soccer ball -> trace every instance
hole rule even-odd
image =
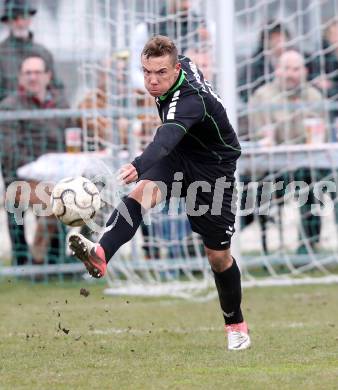
[[[88,179],[80,176],[75,178],[66,178],[58,182],[54,187],[51,196],[51,204],[54,215],[63,223],[70,226],[81,226],[83,225],[95,216],[96,212],[100,209],[101,203],[100,195],[98,190],[94,183],[93,183]]]

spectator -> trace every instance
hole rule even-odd
[[[315,85],[321,89],[325,96],[338,100],[338,32],[338,19],[333,19],[326,28],[322,44],[322,48],[324,55],[324,65],[321,73],[318,78],[314,80]]]
[[[322,96],[320,92],[309,84],[306,80],[307,70],[304,64],[304,58],[300,53],[295,50],[287,50],[280,58],[275,71],[275,77],[273,81],[264,85],[258,89],[251,98],[249,102],[249,111],[252,113],[250,119],[251,134],[250,138],[259,139],[261,143],[265,145],[286,144],[299,144],[306,143],[306,133],[304,127],[304,119],[310,117],[323,117],[322,109],[310,105],[299,110],[287,109],[284,104],[293,103],[318,103],[322,101]],[[254,112],[254,107],[261,108],[269,104],[273,104],[281,107],[271,111]]]
[[[338,19],[333,19],[329,24],[325,31],[322,44],[322,48],[324,55],[324,60],[321,69],[320,58],[316,59],[317,77],[314,81],[314,84],[321,90],[323,94],[334,102],[338,102]],[[338,116],[338,110],[331,110],[331,121]]]
[[[321,93],[306,81],[307,70],[304,61],[304,57],[298,52],[294,50],[287,50],[280,57],[276,67],[274,80],[260,87],[251,98],[249,103],[251,139],[258,140],[260,144],[266,146],[280,144],[302,144],[307,142],[307,136],[304,124],[304,118],[323,118],[323,113],[316,103],[320,103],[322,99]],[[319,241],[320,227],[320,218],[311,214],[311,205],[317,202],[312,189],[315,178],[320,175],[318,171],[305,168],[292,173],[287,173],[276,181],[282,180],[286,183],[293,180],[305,181],[309,186],[309,192],[308,201],[301,208],[302,229],[312,248]],[[308,103],[304,108],[298,109],[287,105],[297,103]],[[253,110],[262,108],[267,110],[258,112]],[[269,105],[277,105],[269,110]],[[304,251],[304,247],[300,247],[299,252]]]
[[[186,57],[190,58],[192,62],[196,64],[197,66],[201,71],[205,79],[212,83],[214,78],[213,69],[213,56],[211,52],[211,51],[206,48],[202,48],[194,47],[189,49],[184,53]]]
[[[269,21],[265,26],[260,33],[258,46],[251,58],[248,66],[243,69],[239,73],[239,94],[246,103],[255,90],[264,84],[272,80],[276,66],[282,53],[286,50],[287,44],[290,39],[290,33],[283,25],[277,22]]]
[[[109,95],[108,91],[111,86],[110,77],[111,73],[115,70],[113,67],[113,58],[108,58],[110,59],[102,61],[99,65],[98,71],[96,73],[96,87],[92,90],[88,91],[78,105],[79,108],[84,110],[107,109],[111,106],[109,100]],[[112,142],[112,121],[108,116],[96,115],[92,117],[84,116],[79,119],[77,124],[83,129],[83,133],[86,134],[88,150],[104,150],[107,146],[107,141]],[[120,74],[116,74],[115,81],[120,78]]]
[[[69,120],[53,118],[49,119],[20,119],[0,123],[1,127],[1,140],[0,144],[2,173],[6,187],[18,178],[16,172],[19,167],[33,161],[43,154],[50,152],[61,152],[65,150],[64,129],[72,125]],[[0,110],[28,110],[36,113],[38,110],[58,108],[69,108],[67,103],[58,91],[49,87],[52,76],[51,70],[43,57],[35,55],[26,58],[21,64],[18,79],[18,87],[16,92],[2,101],[0,105]],[[57,232],[58,226],[54,217],[38,218],[38,225],[34,245],[36,255],[33,261],[37,263],[43,263],[47,250],[52,250],[52,246],[46,247],[50,237]],[[16,224],[13,214],[8,214],[8,221],[13,253],[13,263],[19,265],[26,264],[30,258],[29,251],[24,232],[24,226]],[[30,200],[31,204],[42,203],[33,195],[36,183],[30,182],[33,194]],[[48,232],[43,228],[47,222]],[[11,199],[6,200],[12,203]]]
[[[29,4],[28,0],[5,0],[4,8],[4,12],[1,18],[1,22],[5,23],[9,29],[9,35],[5,40],[0,43],[0,101],[17,89],[17,78],[19,67],[23,60],[28,56],[37,55],[43,57],[52,73],[52,84],[54,88],[62,88],[62,85],[56,81],[52,54],[43,46],[34,42],[33,34],[30,29],[32,18],[36,13],[37,9]]]

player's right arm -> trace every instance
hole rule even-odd
[[[180,124],[172,122],[162,124],[157,130],[155,136],[152,142],[145,148],[144,152],[131,163],[135,168],[139,176],[153,166],[156,162],[160,160],[169,154],[181,140],[187,132],[185,128]]]
[[[203,120],[205,113],[205,108],[204,103],[200,95],[194,90],[188,90],[187,92],[177,93],[176,97],[172,97],[171,104],[167,107],[174,106],[174,110],[171,109],[164,113],[164,123],[158,128],[153,140],[146,148],[143,153],[132,162],[136,169],[139,177],[157,162],[169,154],[189,131],[192,126]]]
[[[177,144],[184,136],[185,132],[182,127],[172,123],[166,123],[158,128],[153,141],[147,146],[142,155],[136,158],[133,162],[122,166],[119,171],[118,180],[126,185],[137,180],[141,174],[150,168],[155,163],[170,153]]]

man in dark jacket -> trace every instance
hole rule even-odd
[[[57,88],[62,88],[61,82],[56,81],[55,77],[53,56],[48,49],[41,45],[34,42],[33,38],[33,34],[30,30],[30,26],[32,21],[32,16],[36,14],[37,10],[29,4],[28,0],[6,0],[3,14],[0,20],[8,26],[10,32],[8,37],[0,43],[0,101],[16,90],[18,70],[21,63],[26,56],[37,55],[43,57],[52,73],[52,85]]]
[[[322,91],[323,95],[329,99],[334,103],[338,103],[338,71],[337,73],[338,65],[338,18],[335,18],[329,23],[327,28],[326,28],[322,43],[322,55],[317,56],[314,60],[314,67],[316,71],[315,76],[314,74],[315,79],[313,83]],[[338,110],[333,108],[330,111],[330,117],[333,127],[335,126],[334,122],[338,115]],[[333,134],[333,137],[336,141],[336,135]]]
[[[61,118],[42,119],[9,120],[0,124],[0,155],[2,172],[6,188],[14,181],[18,180],[17,169],[21,166],[33,161],[46,152],[65,151],[64,128],[71,126],[69,120]],[[33,56],[25,59],[22,63],[18,78],[19,82],[17,91],[3,100],[0,105],[0,110],[25,110],[34,111],[57,108],[68,108],[68,104],[58,92],[49,87],[52,74],[43,57]],[[24,232],[24,226],[16,223],[13,214],[8,214],[9,229],[12,245],[14,264],[25,264],[29,258],[29,252]],[[56,230],[56,221],[51,218],[48,232],[43,232],[45,236]],[[35,183],[30,183],[32,188],[30,202],[32,204],[38,202],[34,196]],[[41,263],[45,257],[40,250],[40,255],[35,257],[36,261]],[[7,194],[6,202],[16,205],[16,199],[9,199]]]
[[[287,47],[290,39],[290,34],[286,27],[277,22],[268,21],[260,33],[258,46],[247,64],[243,67],[239,67],[239,78],[238,83],[239,89],[239,93],[244,102],[247,102],[249,98],[258,88],[266,83],[271,82],[274,76],[275,67],[281,55],[283,54]]]

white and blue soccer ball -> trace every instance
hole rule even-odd
[[[63,223],[70,226],[82,226],[92,219],[100,208],[101,204],[100,194],[95,184],[85,177],[80,176],[73,178],[66,178],[58,182],[54,187],[51,196],[51,205],[54,215]]]

